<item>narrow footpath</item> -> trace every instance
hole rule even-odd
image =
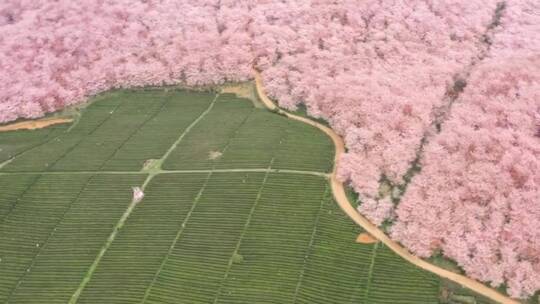
[[[255,76],[255,82],[258,95],[265,106],[270,110],[276,111],[291,119],[297,120],[315,127],[321,130],[331,138],[335,147],[335,154],[333,171],[330,176],[330,183],[334,198],[337,203],[344,212],[357,224],[400,256],[409,262],[423,269],[459,284],[494,301],[505,304],[519,304],[521,303],[475,280],[460,274],[455,273],[432,264],[412,254],[405,248],[396,242],[390,239],[385,233],[354,209],[349,201],[344,188],[343,183],[338,180],[336,173],[339,159],[345,151],[344,141],[340,136],[331,129],[317,122],[307,118],[288,113],[275,105],[265,93],[260,73],[254,70]]]

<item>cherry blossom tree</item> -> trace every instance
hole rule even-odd
[[[474,70],[463,95],[453,107],[449,119],[444,123],[442,131],[427,145],[421,162],[422,172],[413,179],[397,210],[397,221],[392,230],[392,236],[400,241],[418,255],[426,257],[439,250],[445,255],[458,262],[468,275],[496,286],[506,283],[509,294],[515,297],[527,297],[540,288],[540,139],[537,135],[540,118],[540,40],[529,38],[540,29],[539,4],[532,2],[509,6],[503,21],[504,27],[494,35],[494,46],[488,59]],[[528,40],[519,35],[530,35]]]
[[[360,194],[359,210],[377,225],[393,220],[391,235],[421,257],[440,252],[458,262],[469,275],[496,286],[506,283],[511,296],[524,297],[540,289],[540,212],[539,208],[540,74],[539,3],[532,0],[499,1],[459,0],[354,0],[332,1],[317,0],[287,1],[251,0],[152,0],[140,1],[118,0],[5,0],[0,3],[0,124],[22,118],[34,118],[86,100],[90,96],[112,88],[182,84],[197,86],[252,79],[252,67],[261,71],[266,89],[283,107],[293,110],[302,102],[310,115],[326,119],[344,138],[348,150],[339,163],[339,176]]]
[[[89,96],[111,88],[184,83],[190,85],[218,84],[227,81],[248,80],[251,76],[252,55],[248,29],[249,11],[245,4],[241,9],[234,2],[218,5],[219,1],[147,1],[143,2],[90,0],[72,1],[21,1],[9,0],[0,4],[0,105],[0,122],[7,122],[20,117],[34,118],[84,100]]]

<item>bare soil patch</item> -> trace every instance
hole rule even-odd
[[[251,100],[256,108],[264,108],[264,107],[259,100],[257,92],[252,82],[246,82],[242,83],[238,83],[226,84],[220,87],[221,93],[230,93],[235,94],[239,97],[244,98]]]
[[[221,158],[222,154],[222,152],[216,151],[210,151],[209,154],[208,159],[211,160],[215,160]]]
[[[0,126],[0,132],[3,132],[19,130],[30,130],[39,129],[59,124],[69,123],[73,122],[73,118],[50,118],[52,119],[32,120],[19,122],[3,126]]]
[[[367,244],[371,244],[379,242],[379,240],[378,240],[368,233],[364,232],[359,234],[356,240],[356,243]]]

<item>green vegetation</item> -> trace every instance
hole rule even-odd
[[[348,219],[333,200],[325,174],[332,168],[333,148],[329,139],[315,128],[254,107],[250,101],[233,95],[173,90],[133,90],[110,93],[84,109],[77,125],[40,130],[0,133],[0,140],[6,147],[0,155],[5,159],[17,156],[0,169],[0,303],[139,303],[407,303],[416,304],[439,303],[440,282],[438,278],[407,263],[381,244],[358,244],[353,241],[362,230]],[[130,211],[131,187],[144,185],[145,198]],[[311,175],[287,170],[317,172],[321,175]],[[128,216],[120,229],[119,222]]]
[[[476,294],[470,290],[463,287],[453,282],[446,280],[442,280],[441,283],[440,304],[498,304],[495,302],[482,296]]]
[[[92,176],[85,174],[76,175],[65,174],[61,175],[32,175],[27,182],[27,188],[13,201],[9,212],[5,214],[0,226],[0,292],[0,303],[64,303],[82,279],[114,225],[123,213],[130,200],[130,186],[139,183],[144,179],[144,175],[109,175],[99,174]],[[10,175],[2,176],[2,180],[11,179]]]
[[[300,103],[295,111],[289,111],[290,113],[310,119],[318,122],[330,128],[330,124],[325,119],[321,118],[317,118],[312,116],[308,114],[308,111],[306,106],[305,103]]]
[[[22,152],[33,148],[45,143],[53,138],[54,138],[67,129],[66,125],[55,125],[48,128],[31,131],[13,131],[0,133],[0,164],[9,159],[16,156]]]
[[[199,169],[264,168],[270,167],[278,169],[285,169],[326,172],[331,170],[333,154],[333,146],[329,138],[313,127],[276,115],[272,115],[265,110],[254,108],[252,102],[247,99],[239,99],[230,94],[221,94],[218,99],[214,108],[184,139],[170,156],[164,164],[164,169],[187,170]]]
[[[2,171],[16,172],[25,171],[61,171],[140,170],[145,160],[153,158],[160,158],[180,133],[205,110],[214,94],[176,91],[167,92],[161,91],[143,91],[133,92],[127,91],[112,94],[92,104],[84,110],[81,118],[77,125],[68,132],[64,132],[55,138],[35,149],[27,151],[5,166]],[[0,133],[0,142],[3,142],[3,137],[9,133]],[[22,138],[26,132],[18,132]],[[36,131],[27,131],[31,133]]]

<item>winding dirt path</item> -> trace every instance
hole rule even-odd
[[[30,120],[24,121],[6,125],[4,126],[0,126],[0,132],[4,132],[18,130],[30,130],[39,129],[58,124],[62,124],[74,122],[72,118],[50,118],[52,119]]]
[[[389,238],[384,232],[374,225],[353,208],[346,195],[343,183],[338,180],[336,175],[337,165],[341,155],[345,152],[345,148],[344,143],[341,137],[331,129],[319,123],[306,118],[289,113],[278,108],[268,97],[265,93],[260,73],[255,70],[255,81],[257,92],[261,100],[266,107],[271,110],[277,111],[291,119],[297,120],[313,126],[319,129],[328,135],[333,141],[335,148],[334,168],[330,176],[330,182],[334,198],[340,207],[351,219],[374,237],[382,242],[397,254],[409,262],[423,269],[431,272],[439,276],[450,280],[474,291],[496,302],[507,304],[519,304],[521,303],[475,280],[439,267],[411,254],[408,250]]]

